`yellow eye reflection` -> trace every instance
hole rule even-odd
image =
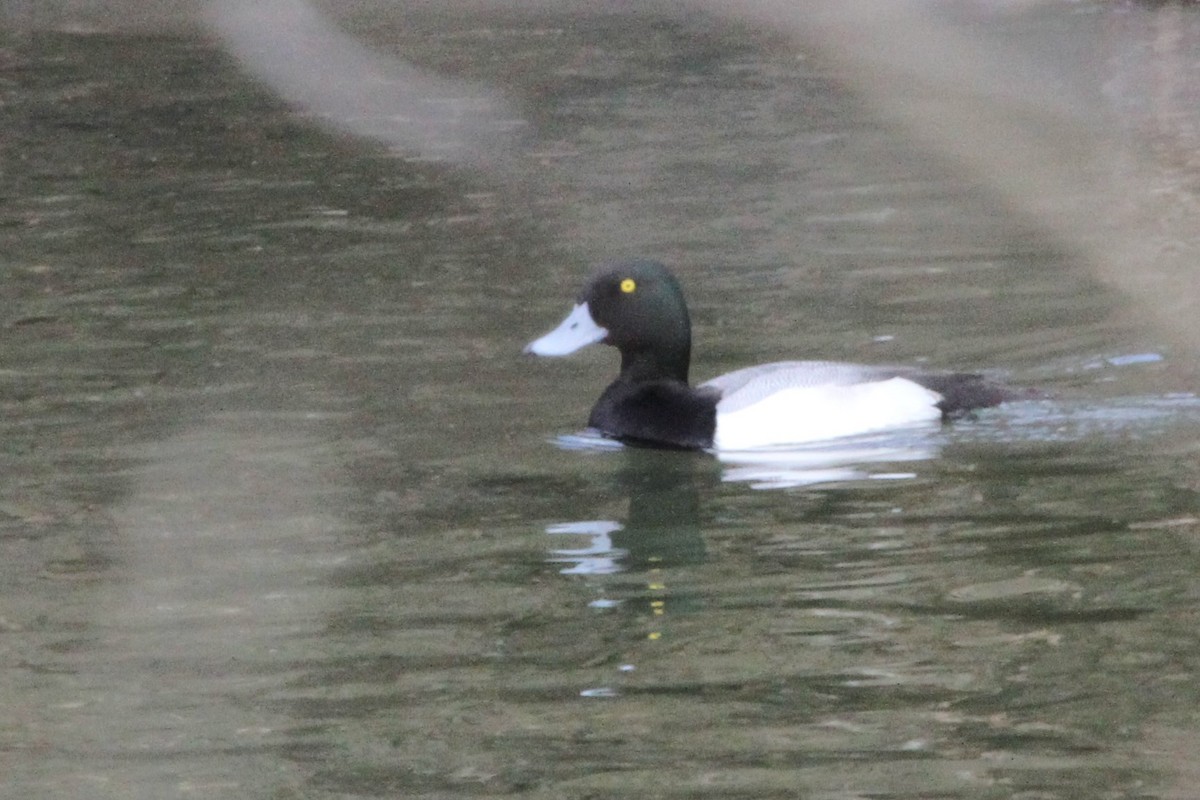
[[[636,290],[637,286],[636,282],[631,278],[626,278],[620,282],[620,290],[624,293],[628,294],[633,292]]]

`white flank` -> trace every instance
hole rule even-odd
[[[936,421],[942,417],[936,403],[942,398],[939,394],[902,377],[887,380],[839,386],[825,386],[784,389],[770,394],[761,400],[731,413],[723,413],[721,402],[717,407],[717,427],[714,444],[717,450],[736,450],[819,441]]]

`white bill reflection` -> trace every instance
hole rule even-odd
[[[569,565],[559,571],[563,574],[602,575],[611,574],[621,571],[619,560],[626,555],[626,551],[613,545],[611,534],[624,528],[621,524],[611,520],[591,520],[556,524],[548,526],[546,530],[549,534],[583,535],[589,537],[589,544],[581,548],[552,549],[549,562]]]

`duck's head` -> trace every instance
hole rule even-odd
[[[574,308],[557,328],[526,346],[525,352],[543,356],[563,356],[597,342],[615,346],[622,354],[621,377],[632,380],[668,378],[686,381],[690,356],[690,320],[683,294],[675,278],[663,264],[649,260],[630,260],[605,265],[587,282],[579,294]]]

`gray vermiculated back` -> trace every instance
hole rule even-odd
[[[714,378],[700,385],[717,389],[721,393],[720,412],[731,413],[747,407],[778,391],[794,388],[812,388],[820,386],[846,386],[858,383],[886,380],[898,376],[913,376],[917,372],[902,367],[872,366],[830,361],[783,361],[743,368]]]

